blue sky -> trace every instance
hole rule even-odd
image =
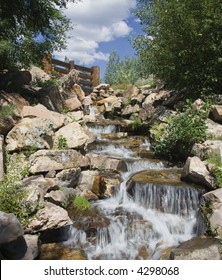
[[[116,50],[121,58],[128,56],[133,56],[135,52],[130,43],[129,39],[137,33],[141,33],[140,25],[134,15],[133,10],[136,6],[136,0],[82,0],[78,3],[69,3],[67,8],[64,12],[68,18],[70,18],[73,24],[73,30],[70,31],[70,37],[67,48],[61,52],[55,52],[54,55],[57,58],[62,60],[66,57],[71,60],[74,60],[76,64],[87,66],[92,66],[96,65],[101,67],[101,77],[103,77],[106,65],[111,51]]]

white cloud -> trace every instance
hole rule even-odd
[[[62,51],[62,53],[55,52],[56,57],[64,59],[65,56],[80,63],[87,64],[93,64],[95,60],[102,60],[107,61],[110,54],[99,52],[99,43],[112,41],[116,38],[127,36],[133,30],[127,23],[127,19],[130,15],[130,9],[136,7],[136,0],[83,0],[77,4],[69,3],[68,8],[64,12],[71,20],[74,26],[70,33],[70,38],[68,41],[68,46],[66,50]]]

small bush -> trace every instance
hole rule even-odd
[[[23,226],[27,225],[28,219],[30,213],[28,205],[26,203],[27,192],[22,188],[21,179],[27,175],[28,165],[23,163],[22,159],[18,156],[11,158],[7,155],[6,157],[7,173],[5,177],[4,181],[0,182],[0,211],[8,213],[14,213],[15,215]]]
[[[158,138],[156,139],[156,143],[154,143],[154,149],[157,156],[163,157],[169,160],[182,161],[186,160],[190,153],[194,143],[200,143],[206,140],[206,120],[208,116],[210,108],[210,104],[204,103],[198,108],[197,108],[187,100],[187,103],[182,111],[177,113],[178,114],[168,119],[168,123],[158,131]]]
[[[10,105],[5,105],[0,107],[0,118],[9,117],[13,115],[14,114],[15,106],[12,104],[8,104]]]
[[[83,211],[89,209],[91,205],[89,201],[85,198],[80,196],[76,196],[74,199],[73,204],[74,207],[78,209],[76,210],[80,210]]]
[[[219,154],[215,152],[211,153],[211,154],[207,160],[209,163],[213,164],[213,167],[211,171],[213,176],[215,177],[217,186],[220,188],[222,187],[222,164],[221,159]]]
[[[61,135],[59,135],[58,140],[58,148],[61,149],[68,149],[67,139]]]
[[[132,123],[132,127],[134,131],[136,131],[142,126],[142,122],[140,118],[138,116],[134,116]]]

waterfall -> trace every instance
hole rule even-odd
[[[192,238],[198,234],[198,210],[202,195],[198,189],[190,186],[179,185],[173,186],[169,184],[141,183],[134,183],[129,192],[127,187],[127,183],[131,176],[139,171],[150,170],[160,170],[165,168],[162,162],[149,159],[142,159],[135,155],[130,148],[120,145],[114,145],[110,140],[108,144],[100,141],[100,145],[93,150],[93,153],[105,154],[111,157],[120,158],[126,161],[128,171],[121,174],[122,178],[122,182],[118,189],[113,196],[107,199],[97,201],[92,205],[97,208],[102,217],[107,217],[109,224],[98,226],[89,237],[84,230],[79,230],[73,227],[70,230],[70,236],[69,240],[65,242],[65,245],[83,249],[88,259],[155,259],[160,259],[162,252],[168,248],[176,246],[182,242]],[[91,128],[97,136],[98,141],[101,134],[106,134],[115,133],[118,129],[113,125],[107,125],[106,127],[98,126]],[[150,144],[146,139],[142,146],[148,150],[150,149]]]

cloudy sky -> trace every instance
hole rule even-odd
[[[105,68],[109,55],[112,50],[116,50],[122,58],[127,55],[132,56],[135,52],[132,48],[128,38],[132,37],[136,32],[140,32],[140,27],[132,11],[136,6],[136,0],[82,0],[78,3],[69,3],[68,8],[64,11],[67,17],[70,18],[73,24],[73,29],[70,33],[70,38],[68,42],[68,47],[60,53],[54,53],[55,57],[62,60],[66,57],[70,60],[74,60],[76,64],[87,66],[97,65],[101,67],[101,74],[104,75]]]

